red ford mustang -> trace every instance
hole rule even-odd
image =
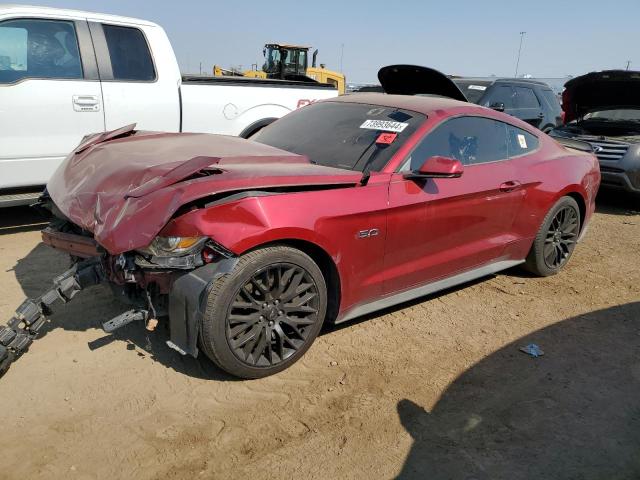
[[[568,148],[514,117],[468,103],[446,77],[438,78],[430,96],[398,79],[403,67],[387,67],[379,75],[388,94],[354,94],[312,104],[288,115],[265,128],[251,140],[202,134],[170,134],[135,131],[132,127],[91,137],[67,158],[48,185],[49,207],[57,218],[42,236],[47,244],[69,252],[81,265],[92,264],[91,281],[79,267],[74,271],[75,286],[107,281],[134,305],[132,310],[104,324],[108,332],[134,319],[156,324],[156,318],[169,318],[170,346],[183,354],[197,355],[199,348],[227,372],[246,378],[262,377],[283,370],[301,357],[315,339],[324,322],[341,322],[520,264],[537,275],[553,275],[566,264],[592,215],[600,178],[597,160],[592,154]]]

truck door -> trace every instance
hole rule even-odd
[[[147,26],[141,27],[90,22],[89,24],[95,47],[102,87],[105,110],[105,122],[107,130],[116,129],[135,122],[138,129],[176,132],[180,130],[180,109],[179,87],[180,75],[171,46],[163,31],[158,27]]]
[[[70,19],[0,18],[0,189],[44,185],[58,165],[81,140],[84,135],[105,130],[101,89],[87,21]]]

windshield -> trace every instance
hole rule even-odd
[[[281,58],[279,49],[270,46],[266,48],[265,59],[265,63],[263,67],[263,71],[270,73],[274,73],[279,71],[279,66]]]
[[[252,140],[298,154],[306,156],[315,164],[357,171],[378,171],[384,167],[398,149],[426,118],[423,114],[394,108],[375,105],[340,102],[322,102],[303,107],[287,115],[260,131]]]
[[[491,81],[469,80],[453,79],[454,82],[463,93],[469,102],[479,104],[480,101],[485,92],[492,82]]]
[[[584,115],[584,120],[605,121],[635,122],[640,122],[640,109],[613,109],[611,110],[605,110],[588,113]]]

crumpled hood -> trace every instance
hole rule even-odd
[[[48,193],[60,211],[72,222],[93,233],[96,240],[112,255],[147,246],[181,206],[197,199],[226,192],[278,187],[347,185],[358,183],[361,173],[311,164],[307,158],[266,145],[236,137],[205,134],[177,134],[135,131],[130,127],[116,131],[118,135],[102,135],[88,140],[71,153],[54,174],[47,186]]]
[[[562,107],[565,113],[565,122],[569,122],[580,118],[591,111],[629,107],[634,108],[640,108],[640,71],[610,70],[609,71],[593,72],[574,78],[566,83],[562,98]]]

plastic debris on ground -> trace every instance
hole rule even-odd
[[[539,357],[544,355],[544,351],[536,344],[532,343],[522,347],[518,350],[529,355],[533,357]]]

